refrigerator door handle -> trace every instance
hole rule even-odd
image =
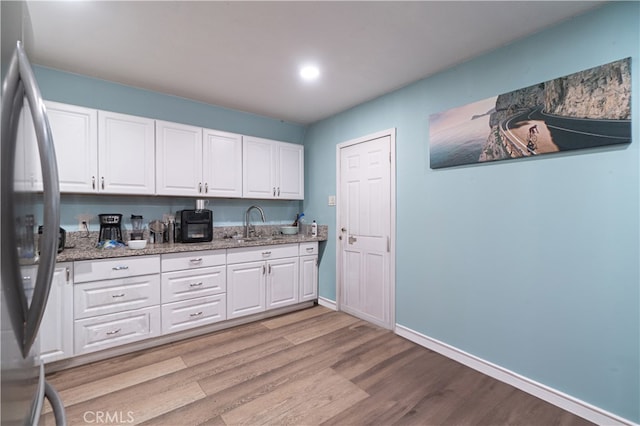
[[[60,204],[57,164],[52,134],[46,114],[46,109],[33,72],[28,59],[20,41],[18,41],[3,88],[6,95],[11,93],[14,100],[14,105],[22,103],[17,97],[21,98],[26,94],[34,124],[40,157],[43,180],[43,206],[44,210],[43,225],[43,233],[40,239],[40,258],[34,291],[31,303],[26,313],[22,346],[23,355],[26,356],[35,342],[46,305],[54,272],[57,252],[59,226],[60,220],[59,214]],[[16,123],[16,128],[11,129],[12,135],[11,143],[15,145],[19,110],[11,111],[12,121]],[[2,120],[4,126],[6,112],[3,104],[3,116]],[[3,192],[8,192],[10,188],[3,188]],[[11,234],[15,239],[15,229]],[[16,222],[11,221],[11,225]]]
[[[63,403],[58,393],[55,389],[50,383],[45,380],[45,397],[48,399],[53,411],[55,420],[56,426],[67,426],[66,416]]]

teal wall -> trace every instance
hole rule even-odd
[[[187,124],[225,131],[302,144],[306,126],[247,113],[231,110],[186,99],[114,83],[81,75],[68,73],[35,65],[34,69],[43,97],[48,100]],[[61,226],[70,231],[77,230],[77,215],[86,213],[96,215],[95,219],[91,224],[91,230],[98,230],[97,213],[122,213],[125,219],[132,214],[142,214],[146,220],[162,219],[162,215],[186,208],[195,208],[194,199],[182,197],[150,196],[146,197],[132,196],[82,195],[63,194],[61,198]],[[240,225],[244,218],[244,211],[253,204],[263,206],[268,223],[276,224],[292,222],[301,208],[301,201],[212,199],[209,207],[214,210],[214,226]]]
[[[397,128],[397,189],[396,316],[397,323],[635,422],[640,422],[640,385],[639,154],[638,143],[640,116],[640,2],[621,2],[608,5],[310,126],[305,137],[306,173],[305,213],[330,226],[330,235],[320,267],[320,296],[335,300],[335,207],[327,207],[327,196],[336,193],[336,144],[389,128]],[[429,114],[631,56],[632,60],[632,144],[549,156],[539,158],[434,170],[429,169]]]

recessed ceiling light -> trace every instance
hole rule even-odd
[[[320,73],[320,71],[318,67],[314,65],[305,65],[307,66],[303,66],[300,70],[300,76],[303,80],[307,81],[311,81],[315,80],[319,77]]]

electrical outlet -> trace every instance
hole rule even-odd
[[[330,195],[328,198],[328,205],[331,206],[335,206],[336,204],[336,196],[334,195]]]
[[[89,214],[80,214],[75,217],[78,221],[78,231],[86,232],[89,231],[89,227],[91,218],[93,218],[93,215]]]

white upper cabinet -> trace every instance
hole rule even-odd
[[[205,183],[205,189],[206,195],[217,197],[239,198],[242,197],[242,135],[208,129],[204,129],[203,150],[203,179]]]
[[[53,137],[57,160],[60,188],[61,192],[74,192],[83,193],[96,191],[96,182],[91,177],[98,175],[97,142],[97,110],[52,102],[46,102],[47,112]]]
[[[163,121],[156,121],[156,190],[158,195],[170,195],[201,196],[204,189],[204,183],[202,179],[202,128]]]
[[[60,189],[63,192],[96,192],[95,177],[92,183],[91,176],[97,176],[98,171],[97,150],[97,111],[93,109],[47,101],[45,105],[55,147]],[[23,113],[22,122],[19,130],[24,136],[26,171],[25,190],[41,191],[43,186],[37,141],[29,110],[26,104]]]
[[[210,197],[242,197],[242,136],[240,135],[169,122],[156,121],[156,190],[159,195],[168,195]]]
[[[125,194],[153,194],[155,190],[155,141],[154,120],[146,118],[104,111],[98,111],[98,127],[99,191],[104,193]]]
[[[265,139],[245,136],[243,140],[243,196],[247,198],[270,199],[304,199],[304,149],[302,145],[293,144]]]
[[[109,112],[54,102],[46,101],[45,103],[54,143],[61,192],[80,193],[153,194],[155,190],[155,169],[154,120],[145,118]],[[33,190],[42,190],[42,181],[37,143],[33,126],[29,124],[30,118],[28,112],[25,112],[25,125],[21,129],[25,134],[27,182]]]

